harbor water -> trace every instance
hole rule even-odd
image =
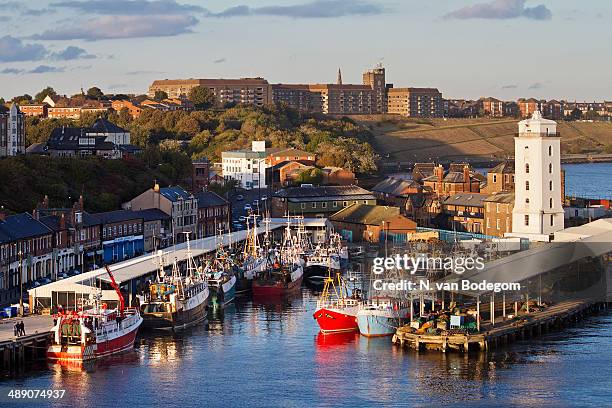
[[[28,406],[57,406],[106,407],[127,406],[233,407],[394,406],[425,406],[432,401],[449,406],[490,406],[494,403],[527,407],[604,406],[609,403],[612,384],[612,314],[603,314],[591,317],[568,329],[511,345],[488,354],[477,353],[466,356],[458,353],[416,352],[393,347],[389,338],[367,339],[356,334],[340,335],[321,335],[312,316],[316,306],[316,296],[311,289],[303,288],[301,295],[277,304],[259,304],[247,299],[240,299],[222,314],[210,317],[209,324],[195,327],[179,335],[142,335],[134,351],[96,362],[82,369],[65,368],[58,365],[41,365],[16,378],[0,381],[2,407],[23,406],[24,402],[6,399],[9,389],[66,389],[65,400],[50,402],[28,400]]]
[[[590,317],[569,328],[509,345],[490,352],[465,355],[457,353],[417,352],[392,346],[389,338],[367,339],[356,334],[320,335],[312,315],[316,308],[317,290],[304,286],[299,294],[283,301],[258,303],[247,297],[240,297],[221,313],[210,315],[208,323],[199,325],[179,334],[140,334],[134,350],[78,368],[40,363],[15,376],[0,378],[0,407],[68,406],[89,407],[227,407],[426,406],[489,407],[493,405],[531,407],[610,406],[612,385],[612,313],[606,312]],[[568,192],[576,195],[599,197],[612,192],[612,164],[566,165]],[[18,389],[65,390],[64,398],[59,400],[16,400],[8,397],[9,391]]]

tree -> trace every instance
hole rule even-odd
[[[210,89],[200,86],[196,86],[190,90],[189,95],[189,100],[193,103],[196,108],[201,110],[205,110],[213,106],[215,102],[215,97],[213,93]]]
[[[315,168],[310,169],[306,169],[299,173],[296,179],[296,182],[301,184],[305,183],[306,184],[320,184],[323,179],[323,173],[321,169]]]
[[[580,120],[582,116],[582,112],[580,109],[576,108],[574,108],[568,116],[568,117],[565,118],[568,120]]]
[[[168,95],[166,92],[157,90],[154,95],[154,100],[158,102],[159,102],[165,99],[168,99]]]
[[[32,99],[32,96],[28,94],[23,94],[25,95],[15,96],[11,101],[11,102],[19,104],[19,105],[23,104],[27,104],[31,103]]]
[[[6,103],[4,98],[0,98],[0,105],[5,105]]]
[[[104,97],[104,93],[102,92],[100,88],[96,87],[92,87],[88,89],[86,94],[89,99],[100,99]]]
[[[35,95],[35,98],[34,98],[37,103],[42,103],[43,100],[48,96],[53,97],[57,96],[57,94],[55,90],[51,87],[48,86]]]

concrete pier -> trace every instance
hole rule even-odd
[[[51,340],[51,334],[50,330],[53,324],[53,319],[49,316],[32,316],[23,318],[11,319],[5,319],[0,322],[0,371],[5,372],[18,372],[22,370],[28,362],[46,358],[46,350]],[[25,326],[26,335],[17,337],[14,334],[13,325],[19,321],[23,321]]]

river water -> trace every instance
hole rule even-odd
[[[0,407],[48,406],[109,407],[297,407],[342,406],[356,407],[379,406],[453,406],[488,407],[493,405],[530,407],[609,406],[612,402],[612,313],[604,313],[588,318],[571,328],[514,344],[491,353],[457,354],[403,350],[393,346],[388,338],[368,339],[355,335],[321,336],[312,315],[316,307],[317,291],[305,286],[297,297],[279,302],[267,304],[254,303],[250,298],[240,298],[221,314],[211,315],[208,322],[176,336],[143,334],[138,338],[135,350],[125,354],[96,362],[84,369],[69,369],[54,365],[40,364],[16,377],[0,379]],[[590,191],[592,178],[585,182],[592,165],[566,165],[568,185],[580,190],[577,195],[612,191],[611,165],[595,165],[605,172],[594,174],[600,185]],[[64,399],[56,401],[16,400],[6,397],[10,389],[66,389]]]

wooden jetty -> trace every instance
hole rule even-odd
[[[393,343],[400,346],[413,348],[417,350],[428,349],[443,351],[454,350],[465,352],[472,350],[486,350],[510,343],[518,339],[522,340],[531,337],[575,323],[584,316],[591,314],[605,306],[601,304],[580,300],[559,302],[542,310],[527,314],[524,314],[512,319],[507,319],[498,323],[484,325],[479,333],[469,334],[416,334],[409,325],[398,328],[392,339]]]

